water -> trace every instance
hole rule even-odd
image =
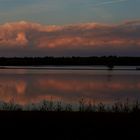
[[[48,100],[60,101],[73,104],[78,102],[82,97],[87,100],[91,100],[96,103],[102,102],[109,104],[117,100],[123,101],[127,99],[134,101],[135,100],[140,100],[140,71],[136,70],[135,71],[135,67],[116,67],[115,70],[108,70],[104,67],[46,67],[24,67],[20,68],[14,67],[7,67],[7,69],[0,69],[0,100],[8,102],[9,100],[14,99],[15,102],[24,105],[31,103],[37,103],[45,99]]]

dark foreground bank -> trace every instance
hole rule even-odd
[[[90,112],[92,113],[84,112],[37,112],[33,111],[29,112],[21,111],[1,111],[0,114],[0,127],[3,128],[11,128],[20,130],[20,129],[36,131],[44,131],[45,129],[46,134],[54,134],[51,136],[66,135],[70,137],[72,136],[85,137],[102,137],[105,135],[117,135],[114,137],[124,136],[128,137],[129,136],[135,136],[139,133],[140,123],[140,113],[104,113]]]

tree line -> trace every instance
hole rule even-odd
[[[99,57],[97,56],[94,56],[90,57],[0,57],[0,66],[41,66],[50,65],[61,66],[59,65],[68,66],[72,65],[74,66],[78,66],[83,65],[81,66],[96,65],[115,66],[129,66],[127,65],[135,66],[139,66],[140,64],[140,57],[126,57],[108,56],[103,56]]]

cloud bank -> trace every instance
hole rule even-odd
[[[134,21],[130,21],[124,22],[120,24],[112,24],[90,23],[84,23],[72,25],[59,26],[53,25],[41,25],[41,24],[22,21],[18,22],[6,23],[0,26],[0,50],[4,55],[8,55],[12,54],[16,56],[17,54],[24,55],[69,55],[95,55],[102,54],[106,55],[111,54],[138,55],[140,48],[140,20],[136,20]]]

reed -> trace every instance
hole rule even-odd
[[[51,101],[43,100],[42,102],[34,104],[35,103],[30,104],[25,106],[17,104],[14,100],[10,100],[9,102],[0,102],[0,111],[32,111],[57,112],[97,112],[101,113],[105,112],[118,113],[140,113],[140,102],[137,100],[132,103],[127,100],[125,101],[127,102],[123,102],[117,101],[119,102],[114,102],[114,104],[110,105],[108,105],[101,103],[96,104],[89,101],[90,102],[86,102],[83,98],[81,99],[80,99],[78,103],[78,107],[76,108],[71,104],[65,104],[61,101],[57,101],[57,102],[50,100]]]

